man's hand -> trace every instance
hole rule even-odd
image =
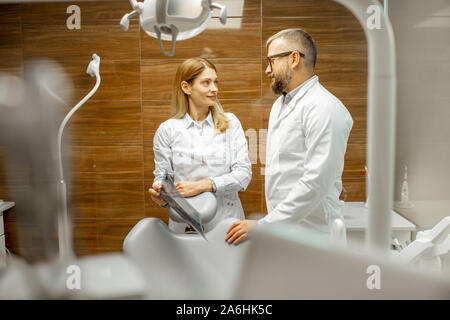
[[[181,181],[179,182],[175,185],[179,193],[184,197],[189,197],[194,196],[206,191],[212,191],[212,184],[211,180],[207,179],[203,180],[197,181]]]
[[[152,200],[158,204],[158,205],[163,206],[167,204],[160,196],[159,193],[162,187],[161,183],[154,186],[154,188],[151,188],[148,190],[150,194]]]
[[[253,228],[257,223],[257,221],[255,220],[244,220],[240,221],[237,221],[232,224],[227,231],[227,235],[225,239],[228,243],[232,243],[236,245],[248,238]]]
[[[340,196],[339,195],[339,200],[344,201],[346,200],[347,196],[346,190],[342,185],[342,190]]]

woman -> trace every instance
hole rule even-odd
[[[245,215],[237,192],[246,190],[251,178],[251,164],[249,160],[247,143],[240,121],[231,113],[225,113],[217,98],[218,88],[218,82],[215,66],[208,60],[201,58],[193,58],[185,61],[178,67],[173,85],[172,102],[172,118],[162,123],[156,132],[154,138],[155,179],[153,185],[149,190],[152,200],[162,206],[166,205],[159,195],[162,181],[166,172],[172,174],[177,190],[185,197],[191,197],[207,191],[216,193],[218,207],[215,217],[204,226],[205,231],[209,231],[221,221],[226,218],[232,217],[242,220]],[[169,218],[169,228],[175,232],[180,233],[189,232],[188,224],[178,223]]]

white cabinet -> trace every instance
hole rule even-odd
[[[345,225],[347,230],[347,239],[349,244],[359,246],[364,245],[365,239],[365,233],[368,227],[369,215],[368,208],[365,207],[364,202],[345,202],[344,213],[343,211]],[[391,219],[392,235],[398,239],[400,243],[404,245],[407,241],[412,242],[412,232],[416,231],[416,226],[412,223],[404,218],[394,211],[392,211]]]

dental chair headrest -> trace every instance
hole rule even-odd
[[[217,200],[215,195],[211,192],[204,192],[192,197],[184,198],[200,215],[202,219],[202,224],[207,223],[213,219],[216,213],[217,207]],[[184,220],[180,217],[176,211],[169,207],[168,211],[171,219],[176,222],[184,222]]]

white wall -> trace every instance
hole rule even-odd
[[[398,85],[397,100],[396,175],[395,199],[399,200],[404,165],[408,166],[409,189],[412,202],[418,201],[420,209],[406,211],[405,215],[409,214],[413,222],[419,221],[423,225],[434,225],[439,215],[450,215],[450,165],[450,0],[389,0],[389,16],[392,22],[396,40]],[[437,204],[440,209],[438,215],[435,209]],[[424,206],[424,202],[430,204]]]

